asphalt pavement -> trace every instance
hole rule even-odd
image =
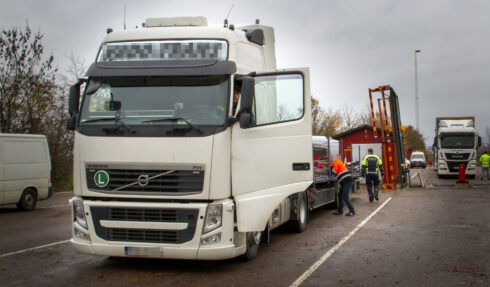
[[[455,179],[434,180],[433,169],[411,171],[418,172],[427,180],[433,180],[430,188],[408,188],[380,193],[380,202],[369,203],[365,188],[351,197],[358,216],[352,217],[331,215],[333,210],[321,208],[310,213],[310,221],[305,232],[297,234],[281,228],[273,232],[270,245],[261,244],[258,257],[254,261],[246,262],[238,258],[224,261],[194,261],[115,258],[77,254],[68,241],[71,236],[71,211],[68,203],[71,193],[55,194],[51,199],[39,202],[37,209],[30,212],[18,212],[14,206],[0,206],[0,286],[245,286],[488,286],[490,282],[490,186],[484,182],[473,185],[455,185]]]

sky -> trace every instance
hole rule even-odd
[[[278,1],[274,0],[197,0],[161,1],[145,0],[134,1],[124,0],[77,0],[21,0],[11,1],[1,0],[5,3],[0,11],[0,27],[5,30],[14,27],[24,28],[27,22],[34,31],[40,31],[44,36],[45,51],[54,55],[59,71],[65,71],[69,65],[68,57],[72,54],[84,62],[87,67],[94,61],[99,46],[109,26],[115,30],[123,30],[125,5],[127,28],[139,27],[148,17],[206,16],[210,25],[221,25],[233,4],[229,19],[231,24],[249,24],[260,18],[260,23],[275,28],[277,68],[310,67],[312,93],[324,109],[340,109],[351,106],[358,113],[369,105],[369,90],[385,84],[393,87],[399,98],[402,124],[416,126],[415,97],[415,50],[422,50],[417,55],[417,64],[420,131],[424,137],[427,145],[431,145],[434,136],[435,118],[441,116],[475,116],[477,132],[486,139],[486,128],[490,128],[490,1],[482,0],[368,0],[326,0],[321,1],[305,0]]]

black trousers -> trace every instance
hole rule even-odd
[[[371,199],[372,201],[373,197],[378,197],[379,189],[380,185],[380,181],[377,174],[367,174],[366,177],[366,184],[369,197],[370,201]],[[372,187],[374,183],[374,195],[373,194]]]

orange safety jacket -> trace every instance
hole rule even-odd
[[[341,184],[345,183],[349,181],[352,181],[352,177],[349,170],[348,170],[343,162],[339,160],[334,160],[331,164],[332,169],[333,173],[337,176],[339,183]]]

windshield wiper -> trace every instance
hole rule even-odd
[[[96,122],[103,121],[112,120],[116,120],[116,118],[114,117],[103,117],[105,118],[100,118],[90,119],[82,121],[80,122],[83,123]]]
[[[184,121],[187,125],[190,128],[195,130],[201,134],[204,133],[198,127],[194,126],[191,122],[186,119],[182,117],[168,117],[166,118],[162,118],[150,120],[146,120],[142,122],[144,123],[159,122],[169,121],[173,121],[175,122],[180,120]],[[179,128],[175,128],[173,129],[177,129]]]
[[[106,117],[102,118],[90,119],[84,121],[81,123],[97,122],[102,121],[115,120],[116,127],[111,129],[112,128],[106,128],[102,129],[105,131],[112,130],[119,130],[119,129],[121,126],[126,129],[131,133],[134,134],[135,132],[135,130],[130,127],[122,121],[121,120],[120,112],[116,112],[116,115],[113,117]]]

